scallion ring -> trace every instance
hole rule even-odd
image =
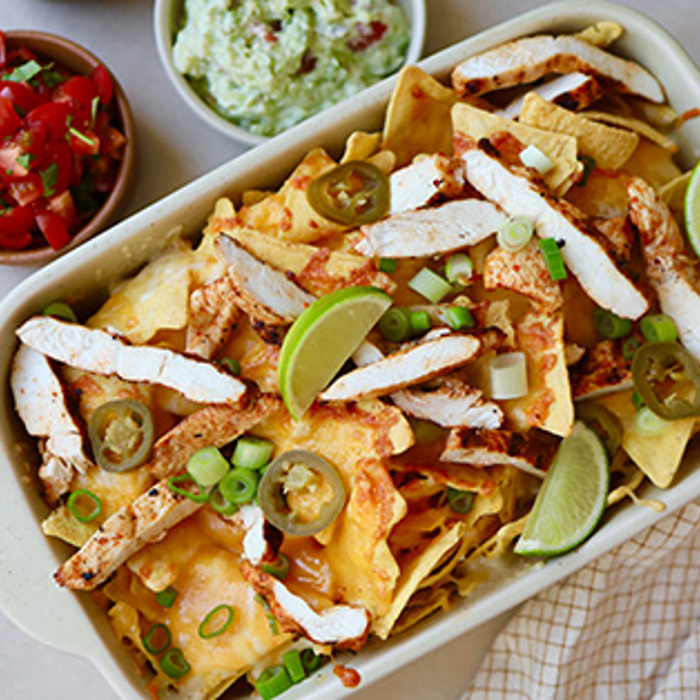
[[[642,406],[636,413],[634,419],[635,428],[640,432],[647,435],[659,434],[669,428],[669,421],[659,416],[647,406]]]
[[[500,247],[509,252],[516,252],[526,247],[532,238],[534,233],[534,225],[531,219],[518,216],[514,216],[508,218],[499,229],[497,232],[497,241]]]
[[[283,580],[288,574],[290,567],[290,560],[285,554],[280,552],[275,560],[263,563],[262,566],[263,571],[281,580]]]
[[[288,690],[293,684],[290,676],[285,666],[280,664],[276,664],[264,670],[255,683],[256,689],[264,700],[270,700]]]
[[[236,467],[228,472],[227,474],[218,485],[220,492],[227,501],[238,505],[250,502],[256,496],[260,474],[259,472],[251,469]]]
[[[102,503],[100,498],[90,490],[86,489],[77,489],[69,495],[66,506],[79,522],[87,523],[91,522],[100,515],[102,508]],[[85,513],[85,508],[81,505],[88,501],[92,503],[92,508]]]
[[[540,149],[536,146],[531,144],[527,146],[524,150],[520,152],[519,157],[522,163],[527,167],[535,168],[540,175],[544,175],[554,167],[553,161]]]
[[[198,503],[205,503],[209,501],[210,495],[209,491],[196,482],[189,473],[185,473],[173,476],[168,479],[168,487],[172,492],[190,499]],[[191,489],[196,487],[196,492]],[[187,486],[179,486],[184,483]]]
[[[385,258],[383,257],[379,259],[377,267],[379,271],[389,274],[392,274],[396,269],[398,261],[393,258]]]
[[[439,303],[442,299],[453,291],[452,285],[443,277],[428,267],[424,267],[408,281],[408,287],[425,298],[433,304]]]
[[[383,337],[390,342],[401,342],[410,338],[412,330],[411,325],[411,312],[407,309],[403,307],[391,307],[383,314],[378,323],[378,328]]]
[[[68,322],[77,323],[77,317],[71,306],[65,302],[61,301],[57,301],[49,304],[43,309],[42,314],[47,316],[51,316],[58,319],[64,320]]]
[[[207,446],[197,450],[192,454],[187,462],[186,469],[194,481],[202,487],[211,487],[218,483],[226,474],[229,470],[230,466],[228,462],[217,448],[212,446]]]
[[[632,329],[631,320],[620,317],[608,310],[600,308],[596,308],[593,315],[594,325],[600,334],[609,339],[615,339],[628,336]]]
[[[470,512],[473,506],[474,492],[467,490],[458,489],[453,487],[449,487],[447,493],[448,502],[451,509],[456,513],[461,514],[465,514]]]
[[[448,282],[452,284],[457,284],[462,286],[466,286],[473,276],[474,270],[473,260],[467,255],[463,253],[453,253],[448,259],[445,266],[445,276]]]
[[[239,508],[238,504],[232,503],[225,498],[221,492],[218,485],[211,490],[209,501],[209,504],[215,511],[224,516],[230,516],[237,512]]]
[[[640,329],[645,339],[649,342],[675,342],[678,338],[678,334],[676,326],[673,320],[668,316],[664,314],[651,314],[643,317],[640,322]]]
[[[521,398],[528,393],[528,383],[527,362],[525,354],[519,351],[515,351],[498,355],[491,360],[489,365],[491,388],[491,397],[498,400]]]
[[[306,648],[301,651],[301,660],[307,673],[311,673],[314,672],[320,668],[324,661],[323,656],[316,654],[312,648]]]
[[[307,677],[307,672],[302,661],[301,654],[298,649],[293,648],[283,653],[282,657],[282,661],[288,672],[291,679],[294,684],[299,683]]]
[[[171,634],[167,626],[161,623],[155,623],[149,630],[143,638],[143,644],[145,649],[150,653],[154,655],[158,655],[166,651],[171,643]]]
[[[266,465],[270,460],[275,446],[268,440],[251,435],[245,435],[237,439],[231,461],[234,466],[246,469],[257,470]]]
[[[624,341],[622,350],[624,359],[631,360],[635,357],[634,356],[641,344],[638,338],[631,336]]]
[[[561,252],[555,239],[551,238],[544,238],[539,240],[539,247],[545,263],[550,274],[551,279],[555,281],[560,281],[567,278],[567,272]]]
[[[240,362],[234,358],[226,357],[219,360],[218,364],[227,370],[231,374],[235,376],[239,376],[242,372],[242,368]]]
[[[432,323],[430,313],[426,310],[418,310],[410,312],[410,317],[411,335],[416,336],[421,335],[430,330]]]
[[[201,638],[208,639],[218,636],[225,632],[230,626],[234,619],[234,611],[233,607],[227,604],[220,604],[215,607],[207,614],[198,627],[198,633]]]
[[[160,660],[160,664],[161,668],[165,674],[174,680],[178,680],[186,675],[192,668],[185,658],[183,652],[178,648],[175,647],[168,650]]]
[[[468,308],[459,306],[445,308],[441,315],[452,330],[458,331],[474,327],[475,325],[475,320],[471,312]]]
[[[163,608],[168,608],[172,607],[178,595],[177,591],[172,587],[170,586],[163,590],[155,593],[156,600]]]

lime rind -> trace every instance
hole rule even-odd
[[[370,286],[355,286],[336,290],[314,301],[294,322],[288,331],[282,344],[278,365],[278,378],[281,395],[292,417],[296,419],[300,418],[313,402],[318,394],[342,367],[393,301],[392,297],[382,289]],[[299,366],[305,362],[306,366],[301,372]]]
[[[684,219],[686,234],[691,245],[696,255],[700,258],[700,160],[694,168],[687,186],[684,198]]]
[[[604,513],[610,481],[609,460],[604,446],[598,434],[581,421],[577,421],[571,434],[562,441],[538,494],[523,532],[514,548],[515,553],[527,556],[557,556],[572,550],[583,542],[592,534]]]

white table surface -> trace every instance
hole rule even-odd
[[[0,29],[40,29],[66,36],[87,47],[100,57],[118,77],[130,99],[135,116],[138,148],[138,182],[120,215],[125,217],[205,172],[245,151],[245,147],[232,141],[200,122],[181,102],[162,71],[154,44],[151,0],[0,0]],[[117,697],[89,662],[49,648],[27,636],[0,613],[0,697],[7,700],[31,699],[73,700],[77,697],[111,700]],[[477,669],[493,638],[508,618],[508,613],[425,656],[422,660],[374,684],[360,688],[354,697],[358,700],[378,700],[385,697],[436,700],[457,698]],[[430,53],[489,26],[546,3],[538,0],[428,0],[428,32],[425,53]],[[700,64],[700,22],[697,0],[621,0],[624,4],[646,13],[675,35],[696,61]],[[34,269],[0,265],[0,295],[4,294]]]

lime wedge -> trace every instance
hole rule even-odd
[[[689,180],[684,199],[684,216],[686,232],[690,243],[699,259],[700,257],[700,160],[696,165]]]
[[[609,464],[606,451],[597,433],[581,421],[577,421],[571,434],[563,439],[545,478],[523,532],[515,547],[515,553],[530,556],[552,556],[565,553],[583,542],[594,530],[604,511],[609,485]]]
[[[296,419],[300,418],[313,402],[320,391],[326,386],[356,349],[393,301],[391,296],[379,288],[368,286],[356,286],[337,290],[320,298],[309,306],[292,324],[282,344],[278,366],[278,378],[281,395],[292,417]]]

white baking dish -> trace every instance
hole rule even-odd
[[[38,458],[14,414],[8,382],[9,362],[16,346],[14,329],[27,317],[55,299],[64,299],[85,310],[98,304],[111,280],[135,270],[161,248],[169,233],[175,229],[196,233],[219,196],[279,183],[309,147],[321,144],[337,152],[350,130],[377,128],[393,82],[387,81],[362,94],[350,104],[335,108],[264,144],[177,191],[43,269],[21,284],[0,305],[0,471],[0,608],[23,629],[43,642],[91,659],[119,695],[129,699],[145,692],[143,684],[109,628],[106,617],[88,596],[59,589],[51,575],[69,553],[69,547],[43,537],[39,525],[47,510],[36,490],[31,475]],[[672,489],[663,492],[650,488],[647,495],[662,500],[667,507],[664,515],[642,506],[624,505],[609,513],[595,535],[577,550],[541,566],[523,565],[494,580],[447,613],[436,615],[411,632],[385,643],[372,643],[351,661],[367,684],[515,606],[700,495],[700,446],[696,445],[687,456]],[[446,77],[453,65],[466,56],[527,33],[572,31],[602,19],[617,20],[628,32],[615,46],[616,50],[645,64],[664,84],[671,102],[679,112],[700,105],[700,73],[679,45],[652,21],[625,7],[593,0],[586,3],[561,2],[537,9],[469,39],[422,62],[423,68],[439,77]],[[319,676],[291,689],[284,698],[337,698],[349,693],[327,667]],[[688,166],[700,158],[700,123],[696,120],[684,124],[680,140],[683,164]]]

